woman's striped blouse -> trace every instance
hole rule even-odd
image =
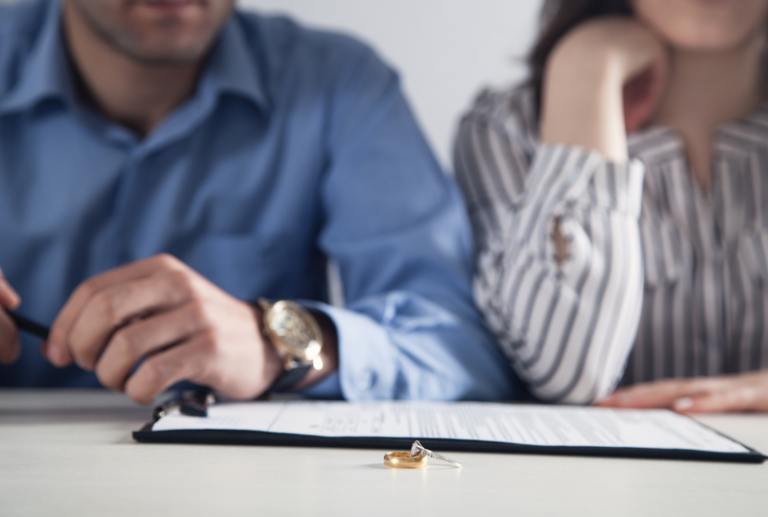
[[[584,404],[610,394],[617,385],[657,379],[730,374],[768,368],[768,185],[768,107],[760,108],[751,118],[724,126],[715,135],[711,188],[703,190],[690,173],[681,136],[667,128],[652,128],[629,136],[629,163],[609,163],[598,153],[571,146],[540,144],[536,139],[538,131],[531,90],[521,89],[502,92],[484,91],[461,123],[455,150],[455,171],[469,206],[478,246],[478,270],[475,282],[475,298],[511,363],[536,396],[544,400]],[[569,242],[569,257],[560,264],[555,260],[552,234],[555,223]]]

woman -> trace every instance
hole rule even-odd
[[[543,29],[530,56],[531,79],[522,89],[482,93],[462,122],[456,146],[456,173],[468,200],[479,247],[476,299],[517,372],[527,381],[532,392],[542,400],[630,407],[671,407],[679,411],[768,410],[768,366],[768,105],[764,105],[768,0],[546,0]]]

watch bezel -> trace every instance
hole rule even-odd
[[[265,332],[278,354],[285,362],[286,370],[302,365],[306,365],[317,361],[322,350],[323,342],[322,330],[314,317],[307,309],[289,300],[281,300],[271,304],[263,299],[258,301],[263,310],[262,320]],[[274,319],[285,313],[292,313],[294,317],[298,317],[306,326],[310,332],[309,340],[302,349],[289,345],[275,329],[275,323]]]

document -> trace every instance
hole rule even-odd
[[[337,402],[282,401],[274,402],[229,403],[211,406],[207,417],[191,417],[172,412],[151,425],[152,434],[168,431],[225,430],[332,438],[396,438],[482,442],[543,447],[573,447],[631,449],[656,449],[696,451],[719,453],[756,454],[745,446],[720,434],[688,417],[666,410],[638,410],[582,407],[469,402],[447,403],[423,402],[379,402],[359,403]]]

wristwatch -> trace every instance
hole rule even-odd
[[[323,344],[323,338],[321,329],[315,317],[306,309],[291,301],[282,300],[273,304],[263,298],[257,302],[263,311],[263,325],[265,337],[275,349],[279,357],[283,360],[284,373],[275,383],[269,391],[285,391],[300,381],[313,368],[319,370],[324,366],[320,354]]]

